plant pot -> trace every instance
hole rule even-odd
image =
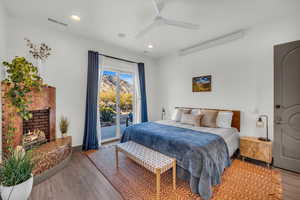
[[[27,200],[29,197],[32,189],[33,183],[33,175],[26,181],[17,185],[9,187],[3,186],[1,186],[1,194],[2,200]]]

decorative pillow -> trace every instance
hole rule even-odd
[[[191,114],[191,111],[193,110],[189,109],[182,109],[182,112],[185,114]]]
[[[180,122],[182,116],[183,110],[181,109],[175,109],[171,118],[171,120],[178,122]]]
[[[233,113],[234,112],[226,111],[220,111],[218,114],[216,121],[217,127],[224,128],[231,128]]]
[[[183,113],[181,119],[180,123],[181,121],[181,123],[194,125],[195,121],[195,119],[194,115],[190,114]]]
[[[204,115],[199,115],[187,114],[183,113],[181,119],[181,121],[180,122],[184,124],[187,124],[196,126],[200,126],[201,117]]]
[[[201,127],[201,120],[204,115],[203,114],[199,114],[197,115],[191,114],[194,115],[195,119],[195,124],[194,125],[198,127]]]
[[[201,112],[203,115],[202,119],[201,120],[201,126],[206,127],[215,128],[217,127],[216,123],[216,119],[218,114],[218,111],[214,110],[201,110]]]

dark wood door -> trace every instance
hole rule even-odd
[[[294,171],[300,172],[300,41],[297,41],[274,46],[275,82],[275,98],[274,129],[274,165],[278,167]]]

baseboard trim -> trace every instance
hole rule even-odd
[[[119,137],[115,137],[117,138],[108,139],[101,142],[102,145],[105,144],[118,141],[121,139]]]
[[[77,145],[79,146],[73,146],[72,148],[73,152],[81,152],[82,150],[82,145]]]

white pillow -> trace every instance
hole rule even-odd
[[[183,113],[182,109],[175,109],[172,115],[171,120],[178,122],[182,121],[181,120],[182,114]]]
[[[218,112],[218,117],[217,115],[216,123],[217,127],[222,128],[231,128],[232,119],[233,115],[233,112],[227,111],[222,111]]]
[[[199,109],[192,109],[191,112],[191,114],[196,115],[200,115],[201,114],[201,110]]]

